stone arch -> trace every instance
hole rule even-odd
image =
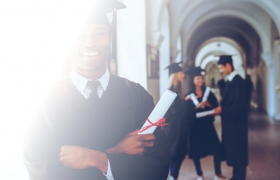
[[[223,16],[235,17],[236,18],[243,20],[253,27],[256,31],[260,37],[262,43],[263,51],[264,52],[269,52],[271,49],[270,39],[266,33],[262,26],[260,26],[258,22],[255,19],[244,13],[230,10],[231,11],[226,10],[228,11],[222,10],[224,11],[218,11],[204,18],[201,18],[194,26],[187,37],[185,42],[188,42],[192,34],[195,30],[196,29],[205,22],[211,19]]]
[[[172,31],[172,39],[177,39],[178,34],[180,33],[181,29],[186,17],[193,11],[201,5],[205,3],[206,3],[207,0],[196,0],[196,1],[189,2],[191,1],[185,1],[185,5],[181,7],[182,11],[180,13],[179,19],[176,24],[176,25]],[[278,17],[280,17],[280,11],[274,3],[270,1],[264,0],[241,0],[238,2],[250,2],[258,6],[262,9],[272,18],[275,23],[277,27],[279,32],[280,32],[280,21]],[[217,1],[213,1],[210,3],[220,3]]]
[[[219,39],[220,46],[217,48],[215,48],[216,43],[217,44],[216,40],[217,42],[216,38],[213,38],[207,41],[199,48],[199,52],[196,57],[195,62],[195,66],[202,66],[202,68],[206,66],[205,63],[207,64],[209,62],[203,62],[207,59],[204,59],[210,55],[214,55],[215,53],[224,54],[236,54],[241,58],[235,59],[241,62],[238,62],[238,65],[243,65],[245,60],[244,56],[243,58],[244,51],[236,42],[228,38],[224,37],[221,38],[219,38]],[[216,60],[219,58],[215,58],[212,60]]]

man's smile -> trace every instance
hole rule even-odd
[[[91,59],[99,55],[100,53],[100,51],[95,51],[93,52],[89,52],[81,53],[81,56],[84,57]]]

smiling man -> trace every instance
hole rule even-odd
[[[107,63],[111,57],[111,47],[110,26],[106,14],[94,14],[85,24],[80,35],[76,41],[74,66],[70,76],[58,82],[48,96],[41,110],[36,117],[28,139],[24,155],[25,163],[31,180],[138,180],[165,180],[168,174],[169,162],[169,147],[164,133],[158,127],[154,134],[142,135],[136,135],[148,117],[154,106],[153,99],[143,87],[126,79],[111,75],[107,68]]]

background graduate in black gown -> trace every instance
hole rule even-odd
[[[77,40],[76,49],[76,56],[73,69],[69,76],[57,83],[46,99],[41,110],[36,117],[28,139],[24,154],[24,160],[31,180],[138,180],[164,180],[168,177],[169,163],[169,149],[167,137],[160,127],[153,134],[143,135],[136,135],[153,109],[154,105],[152,96],[140,85],[125,79],[110,74],[106,66],[110,58],[111,46],[109,22],[105,14],[103,13],[93,15],[85,24],[80,35]]]
[[[223,76],[221,74],[221,76],[217,83],[220,93],[221,97],[223,93],[223,91],[225,87],[226,82]]]
[[[248,122],[249,96],[251,92],[252,88],[250,88],[247,82],[238,75],[234,69],[233,62],[231,56],[227,55],[222,55],[218,61],[218,65],[220,72],[227,76],[228,81],[227,82],[223,94],[221,103],[221,107],[217,107],[217,111],[222,111],[221,115],[222,119],[222,143],[224,147],[227,165],[233,167],[233,175],[232,180],[246,180],[246,167],[248,164]]]
[[[213,110],[214,108],[218,107],[218,103],[216,98],[214,94],[210,91],[207,101],[202,102],[203,97],[206,89],[204,81],[203,72],[204,72],[200,67],[196,67],[186,72],[190,77],[191,81],[191,85],[190,90],[187,94],[185,99],[189,105],[186,113],[193,114],[193,119],[187,121],[191,121],[189,137],[189,143],[190,149],[189,154],[189,158],[192,159],[195,166],[198,177],[197,180],[203,180],[203,173],[201,168],[200,159],[205,157],[209,155],[214,155],[214,161],[215,173],[216,175],[214,179],[227,179],[222,175],[221,168],[221,144],[216,131],[213,123],[215,119],[215,115],[213,114],[206,116],[198,118],[196,117],[196,113]],[[200,104],[197,108],[189,95],[193,93]]]
[[[253,81],[252,83],[251,76],[248,74],[246,74],[245,80],[247,88],[246,86],[246,88],[248,92],[248,97],[247,95],[248,101],[247,99],[248,105],[248,111],[250,111],[251,107],[251,99],[254,88]]]
[[[170,164],[170,175],[171,175],[170,179],[177,179],[179,174],[180,167],[184,159],[187,154],[187,126],[185,118],[185,103],[183,98],[182,89],[182,83],[184,79],[184,72],[181,66],[181,63],[174,63],[165,68],[169,70],[169,82],[168,86],[169,90],[173,91],[173,92],[177,93],[177,96],[173,103],[167,112],[165,116],[168,126],[161,127],[167,134],[169,138],[170,144],[171,163]]]

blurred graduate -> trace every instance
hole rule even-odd
[[[69,76],[57,83],[46,99],[33,124],[27,142],[24,154],[24,160],[31,180],[148,180],[164,180],[168,177],[169,163],[169,147],[165,133],[158,127],[154,134],[138,135],[137,134],[153,109],[154,105],[152,96],[140,85],[123,78],[111,75],[107,67],[107,63],[111,58],[111,28],[106,15],[107,10],[120,9],[126,7],[121,3],[115,0],[99,1],[104,5],[97,8],[99,12],[94,12],[85,24],[76,42],[75,51],[76,56],[73,68]]]
[[[233,173],[232,180],[246,180],[246,168],[248,164],[248,115],[250,96],[252,90],[252,86],[245,80],[235,71],[233,64],[232,55],[221,55],[218,62],[218,67],[221,73],[228,77],[223,91],[221,106],[215,109],[216,113],[221,112],[222,124],[222,144],[224,148],[227,165],[233,167]]]
[[[190,123],[189,146],[190,149],[189,154],[189,158],[192,159],[198,176],[197,180],[202,180],[204,179],[200,161],[200,159],[210,155],[214,155],[214,166],[216,177],[215,175],[214,180],[223,180],[227,178],[222,175],[221,166],[221,159],[222,161],[221,152],[221,144],[214,126],[215,115],[213,109],[218,108],[218,103],[215,95],[211,92],[210,88],[205,86],[204,79],[204,71],[200,67],[196,67],[191,69],[186,72],[190,77],[191,81],[190,90],[186,95],[185,99],[189,105],[186,113],[189,114],[188,117],[193,119],[187,119]],[[204,113],[208,112],[209,113],[200,116],[198,115],[204,112]]]
[[[187,127],[186,114],[185,112],[186,108],[182,92],[182,83],[184,79],[184,72],[181,66],[181,63],[173,63],[166,68],[169,72],[169,76],[168,89],[176,93],[177,96],[173,103],[167,112],[165,116],[168,126],[161,127],[167,134],[169,138],[170,144],[170,152],[171,156],[170,171],[171,179],[177,179],[179,174],[180,167],[184,159],[187,154],[188,147],[187,138]]]

